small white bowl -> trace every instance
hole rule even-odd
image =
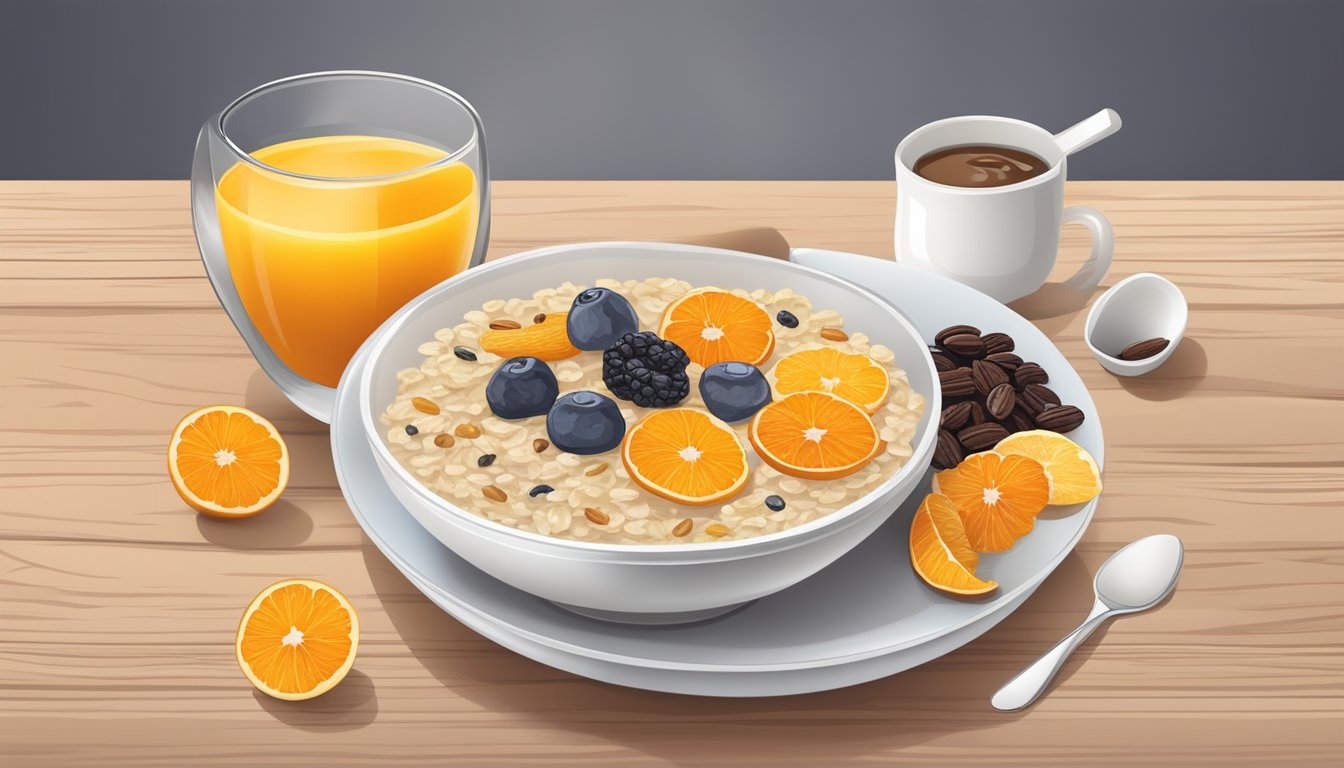
[[[1100,366],[1117,375],[1129,377],[1146,374],[1161,366],[1173,353],[1182,339],[1188,319],[1188,307],[1185,297],[1177,286],[1161,276],[1151,273],[1138,273],[1122,280],[1104,293],[1093,305],[1086,320],[1084,339]],[[1156,337],[1168,338],[1171,343],[1159,354],[1142,360],[1126,361],[1117,356],[1130,344]]]
[[[383,476],[395,496],[432,535],[479,569],[517,588],[590,616],[640,623],[674,623],[704,618],[787,587],[826,567],[874,532],[918,486],[931,462],[941,404],[938,376],[923,338],[899,310],[860,287],[822,272],[781,260],[704,247],[651,243],[594,243],[545,248],[473,268],[430,289],[402,309],[367,343],[367,361],[357,382],[362,425]],[[379,415],[396,396],[398,371],[421,364],[420,344],[488,299],[527,295],[570,280],[591,285],[596,278],[639,279],[662,276],[730,288],[791,289],[810,298],[816,306],[843,310],[847,328],[859,329],[893,350],[913,389],[927,401],[913,440],[908,462],[863,497],[822,518],[780,532],[734,541],[664,545],[602,544],[541,535],[504,526],[458,506],[429,490],[394,458],[385,441]]]

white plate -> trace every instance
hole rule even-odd
[[[723,696],[783,695],[842,687],[893,674],[945,654],[982,634],[1020,605],[1073,548],[1093,515],[1097,502],[1049,510],[1011,551],[982,557],[980,573],[1002,586],[991,599],[971,603],[941,596],[917,581],[908,562],[908,524],[923,491],[916,492],[874,535],[831,566],[794,587],[762,599],[729,616],[700,624],[669,627],[626,626],[585,619],[495,580],[454,555],[425,532],[384,485],[360,426],[352,382],[363,363],[362,352],[350,366],[338,396],[331,432],[337,476],[357,521],[389,560],[438,605],[481,634],[530,658],[574,673],[617,684],[680,693]],[[1051,387],[1086,414],[1087,422],[1071,436],[1103,463],[1102,435],[1095,407],[1077,374],[1050,341],[1025,319],[984,295],[946,279],[892,263],[823,251],[798,251],[797,261],[855,279],[900,307],[928,339],[943,326],[966,322],[1014,336],[1022,357],[1039,362],[1051,374]]]

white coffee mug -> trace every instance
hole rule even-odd
[[[1113,133],[1120,128],[1119,116],[1112,110],[1105,110],[1057,135],[1028,122],[995,116],[962,116],[932,122],[910,133],[897,147],[895,154],[898,199],[895,238],[897,261],[935,272],[970,286],[1005,303],[1032,293],[1043,285],[1057,259],[1060,226],[1081,223],[1092,232],[1093,246],[1090,258],[1066,284],[1086,291],[1095,288],[1110,267],[1114,246],[1112,227],[1101,213],[1089,207],[1062,207],[1068,155]],[[929,152],[950,147],[981,144],[1018,148],[1044,159],[1049,167],[1043,174],[1010,185],[977,188],[950,186],[925,179],[913,171],[917,161]]]

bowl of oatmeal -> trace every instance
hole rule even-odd
[[[913,490],[930,464],[940,403],[936,371],[923,340],[898,309],[851,283],[788,262],[712,248],[654,243],[598,243],[541,249],[475,268],[425,292],[391,319],[367,344],[368,355],[357,381],[363,426],[381,472],[395,494],[431,536],[495,578],[563,606],[599,617],[657,622],[700,619],[792,585],[831,563],[877,528]]]

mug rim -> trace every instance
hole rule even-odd
[[[384,181],[418,174],[459,161],[479,145],[481,120],[475,108],[459,94],[443,86],[428,80],[398,73],[369,70],[327,70],[289,76],[270,81],[254,87],[231,101],[214,119],[211,126],[231,152],[241,161],[268,172],[291,178],[326,183]],[[463,108],[471,119],[471,136],[462,146],[427,164],[395,173],[365,176],[345,177],[310,175],[286,170],[258,160],[236,144],[225,128],[225,120],[232,112],[258,96],[279,87],[311,80],[334,79],[338,78],[388,80],[420,87],[446,97]]]
[[[914,140],[932,131],[950,125],[969,122],[982,122],[1007,124],[1025,128],[1042,136],[1053,143],[1054,137],[1050,132],[1038,125],[1019,119],[990,115],[960,115],[936,120],[925,124],[911,131],[900,142],[894,151],[894,161],[900,177],[946,192],[974,196],[990,195],[1020,190],[1052,182],[1061,174],[1066,166],[1067,156],[1061,152],[1058,159],[1049,163],[1048,169],[1040,175],[1011,184],[991,187],[964,187],[940,183],[920,176],[904,156]],[[1011,143],[1000,144],[1037,155],[1036,151]],[[989,145],[995,142],[985,141]],[[947,145],[945,148],[959,145]]]

